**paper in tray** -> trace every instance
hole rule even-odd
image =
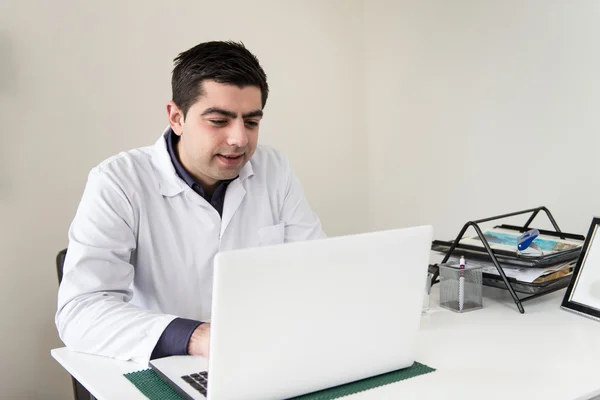
[[[518,236],[527,230],[523,228],[509,225],[500,225],[483,232],[486,239],[498,261],[502,264],[529,267],[542,267],[553,264],[567,262],[578,258],[585,238],[581,235],[540,230],[540,235],[534,242],[543,250],[544,254],[540,256],[525,256],[518,253],[516,247]],[[492,260],[479,237],[475,236],[463,237],[454,251],[453,255],[461,254],[466,256],[483,260]],[[452,247],[453,241],[446,241],[435,240],[431,249],[445,253]]]
[[[533,283],[520,282],[513,279],[508,279],[512,287],[516,292],[533,295],[552,292],[556,290],[562,289],[568,286],[572,276],[572,273],[552,281],[549,281],[537,284]],[[493,276],[484,274],[483,279],[483,285],[497,288],[506,289],[506,286],[503,280],[498,276]]]
[[[572,276],[572,273],[554,280],[537,283],[522,282],[513,278],[507,277],[508,281],[514,290],[521,293],[534,295],[535,294],[547,293],[564,288],[568,286]],[[483,285],[503,289],[507,289],[506,285],[500,275],[495,275],[484,273],[482,275]],[[433,265],[429,265],[429,273],[436,273],[439,268],[437,264]]]

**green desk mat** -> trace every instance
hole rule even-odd
[[[342,385],[307,394],[293,398],[293,400],[330,400],[400,381],[435,371],[435,369],[425,365],[415,362],[411,367],[383,374]],[[141,370],[123,375],[134,384],[143,394],[151,400],[182,400],[182,397],[167,384],[151,369]]]

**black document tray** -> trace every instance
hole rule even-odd
[[[539,268],[577,260],[581,253],[585,237],[581,235],[566,233],[561,231],[549,210],[544,206],[466,222],[454,240],[450,241],[434,240],[431,249],[444,254],[443,263],[447,263],[452,255],[464,254],[471,258],[492,262],[500,275],[484,273],[482,278],[484,285],[508,290],[520,313],[524,313],[522,302],[550,293],[568,286],[571,279],[572,273],[550,281],[538,283],[523,282],[506,276],[503,269],[502,264],[521,267]],[[542,234],[559,238],[577,240],[582,241],[582,246],[547,255],[537,256],[526,256],[517,254],[517,252],[491,248],[479,224],[491,221],[520,215],[531,214],[524,226],[505,225],[498,225],[497,228],[502,228],[522,233],[528,231],[532,222],[540,212],[545,213],[556,231],[538,229]],[[474,228],[482,246],[460,244],[460,242],[468,228]],[[429,265],[429,270],[433,273],[432,284],[436,284],[439,273],[438,264]],[[521,298],[516,292],[527,294],[528,296]]]

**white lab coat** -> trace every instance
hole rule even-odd
[[[225,197],[222,218],[210,204],[194,191],[177,175],[167,150],[165,137],[167,130],[153,146],[132,150],[109,158],[91,171],[79,206],[69,230],[69,241],[62,282],[58,295],[58,307],[55,320],[61,340],[71,349],[146,364],[165,327],[176,317],[207,321],[211,320],[212,264],[214,255],[222,250],[305,240],[324,237],[320,221],[311,209],[287,159],[279,152],[269,147],[259,146],[251,159],[242,169],[238,178],[229,184]]]

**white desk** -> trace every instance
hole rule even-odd
[[[435,372],[346,397],[349,400],[374,399],[508,399],[589,399],[600,395],[600,322],[559,309],[564,290],[524,302],[525,314],[520,314],[507,291],[484,287],[484,309],[459,314],[439,308],[438,291],[435,284],[431,298],[431,312],[422,318],[417,360],[434,368]],[[112,399],[146,399],[122,374],[143,369],[142,365],[71,352],[64,348],[52,350],[52,356],[99,400]]]

